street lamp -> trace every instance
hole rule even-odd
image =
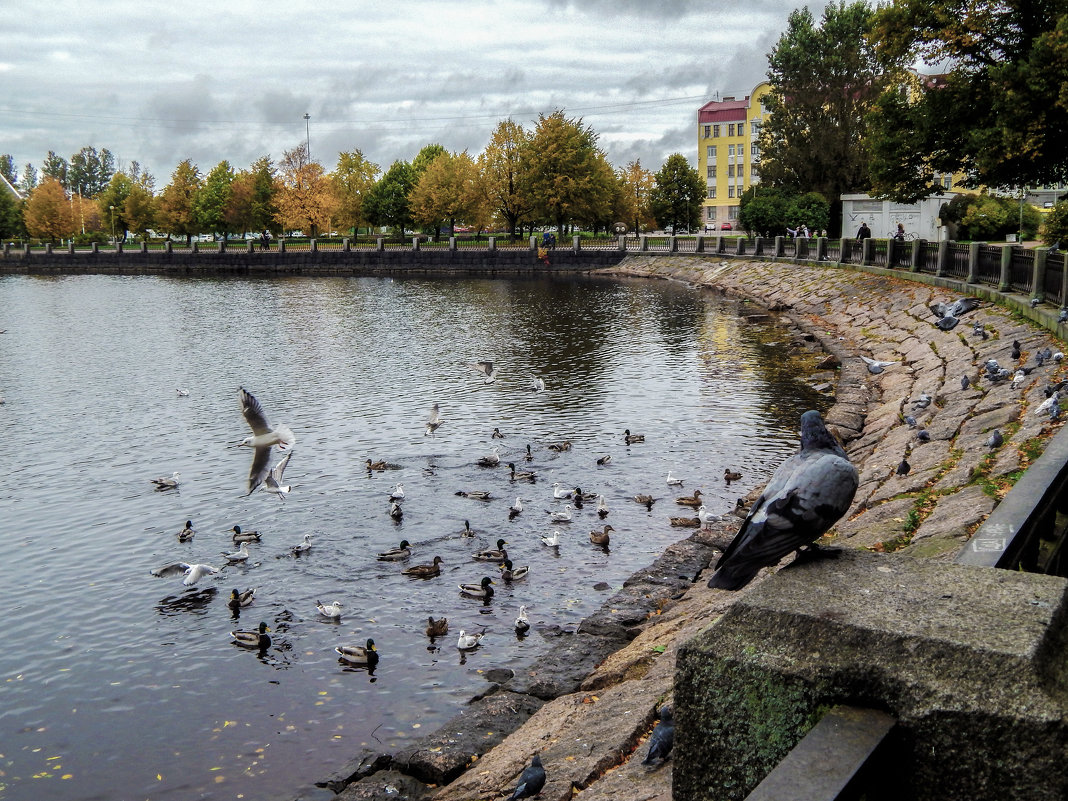
[[[114,245],[115,241],[114,214],[115,206],[110,204],[109,208],[110,212],[111,224],[112,242]]]
[[[304,118],[306,122],[306,143],[307,157],[310,164],[311,159],[310,154],[310,117],[309,113],[305,113]]]

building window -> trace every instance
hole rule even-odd
[[[707,219],[711,221],[716,221],[717,208],[713,206],[709,206],[711,207],[707,207]]]
[[[739,206],[728,206],[728,219],[732,221],[738,220],[739,216]]]
[[[735,166],[734,164],[730,164],[729,166],[728,164],[728,177],[734,178],[735,174]]]
[[[707,171],[707,178],[715,179],[717,176],[717,167],[714,165],[710,165],[706,167]]]
[[[755,160],[759,159],[760,153],[760,148],[759,143],[754,141],[751,145],[750,151],[752,160]]]
[[[762,124],[760,120],[754,120],[750,122],[751,133],[754,137],[758,137],[760,133]]]
[[[728,125],[728,135],[732,137],[735,136],[735,123],[734,125],[733,123]]]
[[[752,164],[750,170],[750,175],[752,179],[757,179],[759,176],[759,170],[757,164]]]
[[[943,177],[943,188],[949,190],[947,189],[951,189],[952,183],[952,178],[949,174]]]
[[[707,189],[707,199],[716,199],[716,186],[708,186]]]
[[[714,146],[707,146],[706,150],[707,160],[710,161],[715,161],[716,157],[716,153],[717,147],[713,145]]]
[[[728,197],[730,198],[734,198],[735,196],[735,187],[733,184],[729,184],[731,185],[728,185]]]
[[[704,138],[709,138],[711,135],[711,125],[703,125],[703,134]]]
[[[735,145],[732,144],[728,146],[728,156],[730,157],[734,157],[735,155]]]
[[[712,128],[713,131],[712,136],[717,139],[720,135],[720,125],[713,125]]]

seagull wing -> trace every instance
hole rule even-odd
[[[239,398],[242,408],[242,412],[246,421],[255,435],[262,435],[271,431],[271,427],[259,402],[253,395],[240,387]]]
[[[168,577],[176,575],[183,575],[192,567],[187,563],[181,562],[177,562],[162,567],[151,570],[151,575],[158,577]]]
[[[186,586],[195,584],[203,576],[217,573],[218,569],[210,565],[204,564],[195,564],[190,566],[187,574],[183,582]]]
[[[283,474],[293,453],[289,452],[270,470],[263,480],[269,487],[280,488],[283,478]],[[255,456],[253,466],[255,467]]]
[[[270,446],[261,446],[254,449],[248,480],[247,494],[251,494],[259,484],[263,482],[270,472],[269,466]]]

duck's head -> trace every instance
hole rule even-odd
[[[503,549],[503,547],[508,543],[503,539],[498,539],[496,544],[498,550]]]
[[[187,528],[191,529],[192,527],[192,522],[191,520],[187,520],[185,526]]]
[[[241,533],[241,529],[239,525],[235,525],[235,526],[229,530],[235,534],[239,534]]]
[[[483,588],[487,588],[494,583],[491,578],[487,576],[482,579],[480,583]]]
[[[258,627],[258,631],[261,635],[265,633],[271,631],[265,622],[261,621]]]
[[[375,652],[376,650],[375,644],[373,640],[369,638],[366,642],[366,650],[369,652]]]
[[[443,561],[441,557],[436,555],[433,559],[433,565],[438,565],[442,563],[443,563]]]
[[[405,539],[400,542],[399,548],[402,549],[410,548],[411,547],[409,542]]]
[[[510,559],[505,559],[503,563],[499,566],[501,570],[512,570],[513,564]]]

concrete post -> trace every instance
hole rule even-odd
[[[978,267],[979,261],[980,243],[976,242],[972,242],[969,246],[968,268],[967,272],[966,283],[972,284],[977,283]]]
[[[677,236],[672,235],[668,237],[668,252],[678,252],[678,247]]]
[[[1045,277],[1048,252],[1048,247],[1034,250],[1034,259],[1032,281],[1032,297],[1041,301],[1045,301]]]
[[[278,252],[282,253],[286,252],[286,241],[285,237],[281,236],[278,239]]]
[[[73,255],[75,251],[75,248],[73,240],[68,240],[67,251],[68,255]]]
[[[5,257],[10,256],[11,248],[12,243],[8,242],[4,242],[3,247],[3,252]]]
[[[827,260],[828,241],[826,237],[820,237],[816,238],[816,261],[823,261]]]
[[[96,241],[91,244],[91,252],[95,255],[99,253],[99,245]]]
[[[726,252],[726,244],[725,239],[721,234],[716,236],[715,253],[722,254]]]
[[[625,252],[627,248],[626,241],[626,235],[624,234],[617,237],[617,247],[620,252]]]
[[[866,237],[862,242],[861,261],[861,265],[870,265],[872,262],[874,246],[874,240],[870,237]]]
[[[192,244],[192,253],[197,254],[199,253],[199,242],[197,241],[193,241]]]
[[[764,238],[758,235],[754,240],[753,255],[763,255],[764,251]]]
[[[702,235],[697,235],[695,242],[695,253],[705,253],[705,237]]]
[[[382,237],[376,237],[376,251],[381,252],[385,251],[384,238]]]
[[[745,245],[746,239],[742,236],[738,236],[735,241],[735,251],[736,255],[745,255]]]
[[[536,252],[538,247],[537,243],[537,239],[536,235],[530,235],[530,243],[529,248],[532,252]]]
[[[411,240],[412,245],[411,248],[413,252],[418,252],[420,249],[420,242],[418,236],[413,236]]]
[[[1001,252],[1000,275],[998,289],[1001,293],[1008,291],[1011,283],[1011,271],[1012,247],[1004,247]]]
[[[227,250],[227,241],[225,237],[218,242],[218,246],[217,251],[220,254],[225,254]]]
[[[124,251],[124,244],[120,241],[116,240],[114,251],[117,254],[122,254]]]
[[[576,235],[572,237],[572,252],[578,254],[581,250],[581,238]]]
[[[780,235],[775,237],[774,244],[774,248],[773,257],[783,257],[785,252],[785,238]]]
[[[457,250],[457,238],[454,236],[449,236],[449,251],[454,252]]]
[[[938,242],[938,249],[935,275],[940,277],[945,275],[949,264],[949,259],[951,240],[942,240]]]
[[[309,248],[310,252],[314,253],[318,252],[318,243],[317,239],[311,238],[313,239],[309,239]]]
[[[253,254],[255,251],[255,244],[254,240],[246,240],[246,254]]]
[[[165,242],[165,252],[167,255],[171,255],[173,251],[173,243],[170,239]]]
[[[642,235],[640,239],[640,246],[639,250],[643,252],[647,252],[649,248],[648,247],[648,239],[646,235]]]
[[[914,240],[912,244],[909,267],[912,272],[919,272],[921,263],[921,254],[924,250],[927,244],[926,240]]]
[[[53,243],[49,242],[45,244],[45,255],[52,255],[53,251]]]
[[[497,244],[496,237],[490,236],[487,241],[488,243],[488,252],[495,252],[497,249]]]
[[[23,249],[23,256],[28,258],[31,254],[31,246],[29,242],[26,242]]]

